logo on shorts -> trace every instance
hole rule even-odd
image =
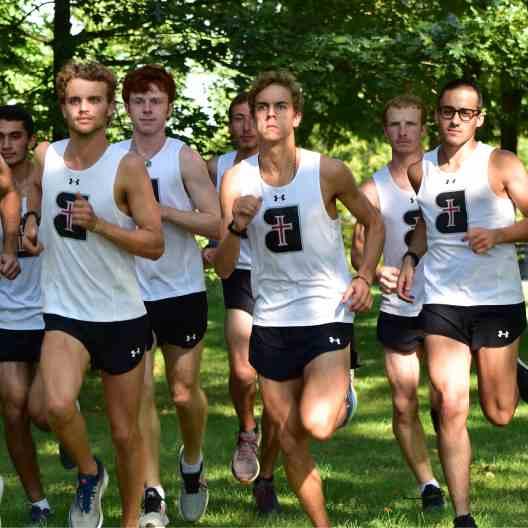
[[[329,337],[329,342],[332,344],[336,343],[336,344],[340,345],[341,343],[340,338]]]
[[[185,339],[186,343],[189,343],[196,340],[197,338],[196,334],[189,334],[185,336]]]
[[[497,337],[500,338],[508,338],[510,333],[508,330],[502,331],[504,330],[499,330],[497,333]]]
[[[137,347],[137,349],[129,351],[133,359],[134,358],[137,356],[139,356],[141,352],[140,347]]]

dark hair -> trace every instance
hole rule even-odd
[[[160,65],[153,64],[149,64],[128,72],[123,82],[122,95],[124,102],[128,104],[131,92],[140,93],[147,93],[151,83],[159,88],[159,90],[164,92],[168,95],[169,105],[173,102],[175,98],[176,88],[174,80],[171,74]]]
[[[229,122],[231,122],[233,115],[233,110],[235,106],[245,103],[249,103],[248,97],[248,93],[246,92],[241,92],[235,96],[231,102],[228,110]]]
[[[0,120],[13,121],[21,121],[27,133],[28,137],[32,136],[34,132],[34,124],[33,119],[30,113],[23,107],[20,105],[16,104],[14,105],[8,105],[0,106]]]
[[[106,83],[107,87],[107,102],[112,103],[115,99],[115,92],[117,84],[114,74],[107,68],[101,64],[94,62],[78,63],[71,61],[63,66],[57,75],[56,82],[56,89],[60,102],[64,104],[66,92],[66,88],[69,82],[74,79],[81,79],[89,81]]]
[[[406,94],[395,97],[387,102],[384,108],[382,116],[383,120],[383,124],[386,125],[386,121],[388,110],[391,108],[396,108],[400,109],[405,108],[416,108],[420,110],[421,116],[421,123],[423,126],[426,122],[427,116],[427,111],[425,105],[423,101],[420,97],[413,95],[409,94]]]
[[[266,88],[273,84],[277,84],[289,90],[291,95],[294,109],[297,113],[302,113],[303,110],[304,100],[301,87],[292,73],[285,70],[271,70],[260,73],[254,81],[248,95],[248,100],[251,112],[255,114],[255,100],[257,95]]]
[[[482,93],[479,87],[474,80],[460,78],[450,81],[443,86],[439,94],[437,106],[439,106],[442,98],[445,93],[459,88],[469,88],[473,90],[476,94],[478,98],[478,108],[482,108],[483,104],[483,98]]]

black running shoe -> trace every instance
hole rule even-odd
[[[443,509],[445,505],[444,498],[442,490],[438,487],[432,484],[428,484],[424,489],[421,494],[422,504],[422,511],[427,512],[437,511]]]
[[[30,527],[42,527],[47,526],[48,521],[51,515],[51,512],[49,508],[41,508],[35,505],[32,505],[30,511]]]
[[[465,514],[467,515],[462,515],[455,518],[453,522],[453,524],[454,528],[477,528],[477,525],[474,519],[471,514]]]
[[[524,402],[528,403],[528,367],[519,357],[517,360],[517,381],[519,392],[521,398]]]
[[[273,478],[267,479],[259,477],[254,481],[253,488],[253,496],[254,496],[259,514],[264,515],[269,515],[280,512],[281,510],[275,491],[273,483]]]

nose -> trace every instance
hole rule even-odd
[[[10,147],[10,139],[8,135],[1,137],[1,148],[4,150],[8,150]]]
[[[150,101],[148,101],[148,100],[144,102],[143,107],[143,112],[146,113],[150,113],[152,109]]]

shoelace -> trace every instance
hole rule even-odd
[[[248,438],[249,435],[245,435],[244,433],[239,433],[238,443],[240,454],[241,452],[242,457],[246,458],[253,457],[257,452],[258,448],[258,444],[257,440],[256,435],[250,437],[251,439]]]
[[[77,492],[77,503],[80,510],[84,513],[89,513],[96,494],[97,478],[96,476],[89,476],[85,477],[81,477],[79,480],[79,484]]]

